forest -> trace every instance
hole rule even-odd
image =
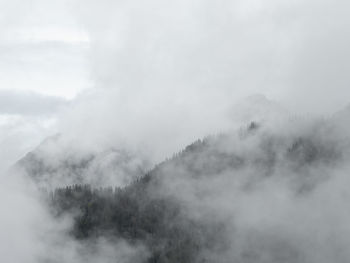
[[[312,136],[306,135],[288,139],[260,133],[260,150],[240,152],[239,149],[231,149],[236,138],[243,144],[258,135],[260,125],[252,123],[243,130],[233,135],[223,134],[208,137],[194,142],[172,157],[157,165],[151,170],[125,187],[96,187],[86,184],[77,184],[51,190],[41,189],[53,216],[58,219],[71,214],[74,220],[70,233],[76,240],[93,242],[102,236],[111,241],[119,239],[125,240],[130,244],[144,244],[149,252],[149,256],[143,261],[151,263],[182,262],[225,262],[219,255],[227,253],[232,242],[226,217],[210,212],[206,215],[196,216],[193,212],[203,197],[212,191],[218,196],[217,188],[211,186],[211,180],[230,180],[247,169],[253,169],[254,173],[258,174],[261,181],[272,176],[277,176],[274,170],[282,165],[290,171],[294,171],[298,183],[291,186],[295,195],[309,192],[321,182],[305,171],[319,163],[336,163],[340,155],[332,141],[321,142],[322,137],[318,135]],[[190,184],[194,202],[182,197],[187,191],[180,192]],[[248,251],[240,254],[241,262],[250,262],[252,254]],[[248,185],[241,186],[248,193],[252,187],[251,181]],[[293,262],[296,258],[287,254],[288,262]],[[181,187],[171,188],[172,183]],[[208,185],[200,185],[208,180]]]

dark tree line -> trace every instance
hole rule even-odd
[[[98,238],[102,236],[108,238],[123,238],[132,244],[140,242],[145,245],[152,254],[144,261],[149,263],[182,262],[206,262],[205,259],[200,259],[200,254],[203,249],[212,249],[212,236],[217,236],[219,232],[223,230],[221,225],[212,226],[190,219],[182,213],[180,205],[169,198],[152,197],[147,191],[147,181],[141,180],[124,189],[110,187],[106,188],[93,189],[88,185],[75,185],[57,189],[49,194],[49,200],[54,216],[59,217],[67,213],[74,215],[74,225],[71,231],[71,235],[81,240]]]

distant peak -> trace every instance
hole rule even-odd
[[[251,95],[247,97],[246,98],[247,101],[256,102],[265,101],[269,101],[269,100],[265,95],[261,94],[254,94],[252,95]]]

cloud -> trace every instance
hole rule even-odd
[[[67,105],[68,101],[59,97],[47,96],[32,92],[17,91],[9,90],[0,90],[0,114],[10,114],[26,116],[49,116],[58,113],[59,109]]]
[[[214,262],[331,262],[346,262],[350,257],[347,248],[350,233],[347,225],[350,215],[348,210],[349,196],[346,190],[350,182],[348,177],[349,135],[339,135],[336,125],[309,119],[306,123],[302,120],[285,121],[286,130],[276,126],[270,127],[263,126],[253,131],[243,131],[209,138],[188,148],[172,161],[163,163],[153,174],[159,181],[155,181],[157,186],[151,189],[156,196],[170,196],[181,204],[186,215],[199,224],[210,226],[215,222],[219,222],[224,230],[209,235],[203,234],[203,238],[211,244],[198,253],[205,259]]]
[[[300,114],[329,114],[346,104],[348,99],[347,82],[346,67],[340,54],[348,54],[342,38],[347,39],[346,34],[341,34],[347,27],[347,17],[342,11],[338,14],[335,10],[348,4],[340,0],[335,5],[328,0],[318,1],[223,1],[164,1],[97,1],[91,0],[82,2],[75,1],[72,9],[90,39],[89,59],[90,71],[94,89],[79,97],[72,109],[62,116],[60,129],[68,133],[74,133],[73,123],[78,124],[79,137],[85,137],[89,143],[128,142],[159,150],[158,156],[167,155],[196,138],[230,129],[233,121],[227,117],[228,112],[240,99],[253,93],[262,93],[285,106],[291,111]],[[325,62],[330,57],[332,64]]]
[[[114,239],[113,242],[109,239],[101,238],[95,242],[85,243],[75,240],[69,233],[73,220],[71,215],[65,217],[58,220],[53,217],[45,203],[41,194],[38,189],[29,178],[24,177],[20,174],[13,173],[9,174],[0,172],[0,178],[1,182],[0,187],[0,203],[3,207],[0,220],[0,230],[2,234],[0,238],[0,261],[6,262],[47,263],[45,262],[59,263],[102,262],[106,263],[118,261],[122,263],[141,262],[140,259],[145,258],[149,252],[140,244],[135,243],[131,244],[124,240]]]
[[[346,71],[342,54],[347,55],[346,42],[346,30],[348,17],[342,12],[336,13],[339,7],[346,11],[347,2],[338,0],[336,5],[328,1],[277,1],[273,0],[231,1],[220,0],[215,2],[194,0],[177,2],[152,0],[147,2],[135,0],[129,1],[76,1],[69,3],[52,1],[55,11],[45,3],[42,8],[39,0],[32,9],[38,14],[37,18],[24,17],[22,23],[27,22],[40,33],[51,36],[60,28],[77,28],[77,35],[84,31],[84,39],[90,40],[86,50],[78,55],[75,51],[63,52],[65,59],[52,59],[52,53],[63,48],[52,48],[52,43],[42,43],[27,52],[43,54],[41,47],[51,50],[34,64],[43,74],[31,71],[33,59],[30,55],[28,66],[20,71],[17,63],[8,83],[23,87],[23,81],[14,81],[14,75],[29,76],[23,80],[32,80],[40,85],[40,92],[51,89],[53,94],[69,93],[73,87],[94,87],[74,101],[71,110],[60,116],[59,129],[64,133],[75,134],[91,144],[116,144],[129,141],[138,141],[138,145],[149,143],[148,148],[161,148],[159,156],[169,154],[197,137],[230,129],[232,122],[226,115],[233,105],[242,98],[253,93],[262,93],[275,101],[279,101],[293,112],[327,114],[346,104],[348,99]],[[69,21],[63,23],[62,14],[69,14]],[[11,58],[2,67],[14,63]],[[74,30],[67,30],[69,37]],[[329,57],[333,63],[325,63]],[[42,26],[48,21],[51,26]]]
[[[33,92],[12,90],[4,90],[0,89],[0,144],[2,151],[0,151],[0,171],[4,171],[37,145],[46,137],[56,132],[55,125],[58,112],[69,105],[69,101],[59,97],[47,96]]]

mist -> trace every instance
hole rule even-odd
[[[177,199],[185,208],[188,217],[208,226],[218,223],[225,230],[210,235],[211,240],[219,240],[216,245],[201,251],[198,262],[202,259],[211,262],[321,262],[346,262],[349,256],[346,250],[349,235],[347,226],[348,214],[347,174],[348,142],[331,128],[317,121],[309,119],[306,124],[299,120],[284,123],[287,129],[272,130],[269,128],[259,127],[257,131],[249,132],[244,131],[229,135],[229,141],[225,138],[204,139],[203,144],[192,145],[196,154],[188,154],[189,150],[180,156],[181,161],[175,161],[164,165],[161,179],[163,187],[158,187],[154,192]],[[227,161],[227,156],[234,156],[236,161]],[[207,144],[210,150],[205,150]]]
[[[348,178],[350,151],[349,124],[350,80],[348,74],[350,18],[347,13],[350,3],[342,0],[333,1],[221,0],[215,2],[199,0],[162,1],[118,0],[31,1],[30,5],[23,1],[0,0],[0,59],[0,181],[0,198],[3,209],[0,218],[0,262],[80,263],[85,262],[185,262],[349,262],[350,256],[347,247],[350,240]]]
[[[345,30],[348,18],[341,10],[347,10],[347,3],[343,1],[332,2],[326,1],[221,1],[213,3],[209,1],[179,1],[175,3],[156,1],[149,2],[137,1],[85,1],[83,5],[77,0],[70,8],[89,36],[90,50],[89,54],[90,74],[94,86],[76,98],[73,108],[60,118],[59,130],[68,133],[78,133],[90,143],[96,140],[96,144],[125,143],[133,145],[127,147],[150,148],[158,161],[199,137],[236,128],[245,122],[235,123],[230,117],[234,110],[236,115],[245,111],[235,108],[244,98],[256,94],[262,94],[273,101],[277,101],[293,115],[328,117],[348,104],[348,79],[346,75],[346,42],[349,38]],[[82,130],[75,131],[77,125]],[[171,135],[172,141],[166,140]]]

